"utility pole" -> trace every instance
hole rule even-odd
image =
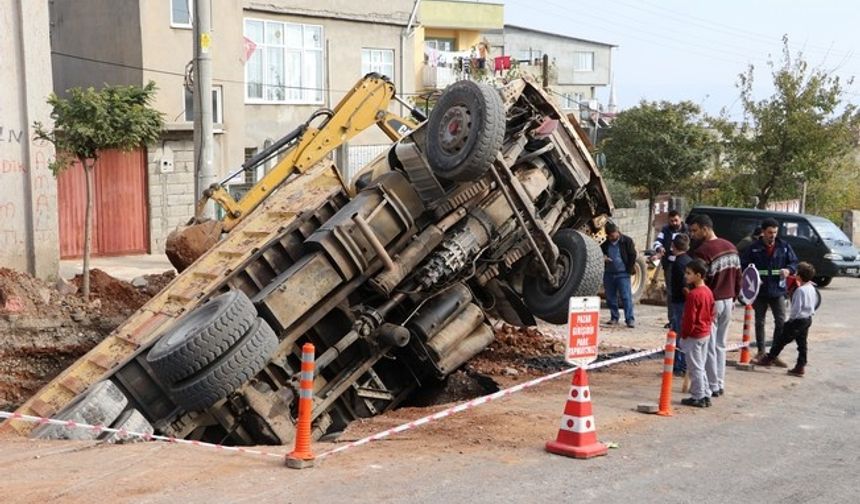
[[[549,89],[549,58],[547,54],[544,54],[542,58],[542,85],[544,89]]]
[[[800,213],[806,213],[806,203],[807,199],[808,183],[805,177],[802,182],[802,189],[800,203]]]
[[[211,0],[198,0],[193,2],[194,8],[193,24],[194,44],[194,100],[195,104],[194,125],[194,136],[197,198],[201,197],[203,191],[216,181],[213,157],[214,153],[212,85],[212,67]],[[214,205],[210,200],[203,212],[203,218],[214,218]]]

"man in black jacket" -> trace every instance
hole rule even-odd
[[[633,240],[628,236],[622,234],[615,223],[609,221],[605,226],[607,239],[601,246],[603,251],[605,264],[604,277],[604,289],[611,316],[609,324],[613,325],[619,322],[618,298],[620,295],[623,305],[626,325],[630,328],[636,327],[633,310],[633,300],[631,284],[631,275],[634,271],[637,254]]]
[[[772,218],[767,218],[761,224],[762,232],[761,237],[746,248],[741,256],[741,265],[743,269],[753,263],[758,270],[761,278],[761,286],[753,305],[755,312],[755,328],[756,346],[758,351],[757,358],[765,356],[765,319],[767,311],[770,307],[774,321],[773,342],[780,340],[785,319],[786,277],[796,272],[798,259],[790,244],[778,237],[779,222]],[[783,361],[775,359],[775,364],[780,367],[788,367]]]
[[[669,328],[674,320],[673,307],[670,299],[672,290],[672,265],[674,260],[674,256],[671,252],[671,246],[674,238],[680,234],[688,234],[687,224],[683,222],[680,213],[676,210],[671,210],[668,215],[668,223],[659,232],[652,246],[656,253],[654,257],[661,260],[661,264],[666,288],[667,298],[667,317],[669,322],[664,328]]]

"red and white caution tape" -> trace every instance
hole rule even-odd
[[[391,436],[449,416],[505,397],[575,371],[577,367],[572,367],[526,382],[462,403],[441,411],[358,440],[320,454],[317,458],[323,458],[359,446]],[[664,351],[662,347],[633,353],[615,358],[593,363],[586,366],[586,369],[594,369],[641,358]]]
[[[283,460],[285,454],[235,446],[229,446],[148,433],[142,433],[113,428],[100,425],[94,425],[66,420],[48,418],[4,411],[0,411],[0,418],[39,424],[50,424],[72,429],[87,429],[97,434],[104,433],[114,433],[123,438],[137,438],[147,441],[158,441],[213,449],[217,451],[228,452],[275,458]],[[476,407],[513,394],[575,371],[577,367],[572,367],[484,396],[459,404],[452,407],[344,445],[317,455],[318,460],[340,452],[391,436]],[[641,351],[587,365],[585,369],[596,369],[632,360],[643,358],[664,351],[663,347]],[[741,343],[728,346],[726,351],[734,351],[746,345]]]
[[[263,450],[209,443],[196,440],[187,440],[170,436],[164,436],[155,434],[135,432],[124,429],[117,429],[100,425],[95,425],[77,422],[70,420],[64,420],[0,411],[0,418],[33,423],[41,425],[49,424],[64,427],[68,429],[79,429],[90,430],[96,434],[107,433],[115,433],[124,439],[129,438],[136,438],[147,441],[160,441],[175,444],[179,444],[214,449],[218,451],[231,452],[283,459],[284,453],[274,453]]]

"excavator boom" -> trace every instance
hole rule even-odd
[[[394,84],[386,77],[371,72],[359,80],[333,110],[319,109],[304,123],[267,149],[242,165],[241,169],[206,189],[197,204],[194,218],[188,225],[175,229],[167,239],[166,252],[172,264],[181,272],[221,238],[221,234],[231,231],[294,173],[303,173],[325,158],[334,150],[371,126],[376,125],[393,141],[397,141],[417,127],[417,121],[423,121],[424,117],[417,109],[411,108],[412,118],[403,118],[389,111],[390,104],[396,97]],[[234,199],[225,186],[228,181],[242,173],[253,169],[276,156],[280,156],[279,162],[238,201]],[[202,212],[210,198],[224,209],[224,218],[221,222],[201,220]],[[321,118],[319,125],[313,122]]]

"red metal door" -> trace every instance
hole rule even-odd
[[[107,151],[102,154],[94,169],[94,214],[93,255],[103,256],[147,253],[149,240],[146,171],[146,156],[143,148],[131,152]],[[59,210],[61,258],[81,257],[83,253],[83,236],[85,208],[85,179],[82,167],[78,163],[58,176],[58,206]]]

